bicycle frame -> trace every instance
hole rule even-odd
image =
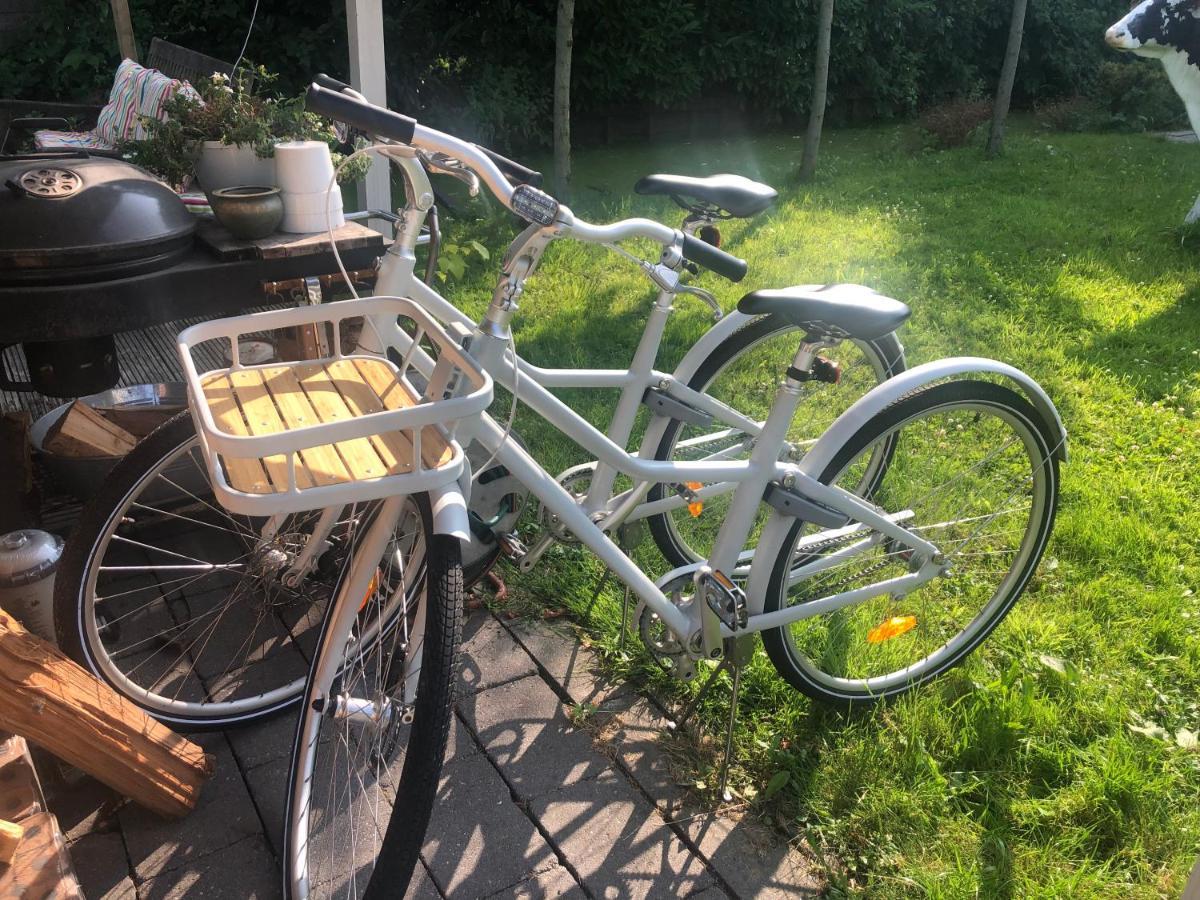
[[[773,628],[889,593],[904,594],[940,574],[944,567],[937,546],[903,527],[904,512],[889,515],[845,490],[820,484],[818,462],[829,459],[858,426],[908,391],[941,378],[978,370],[1012,378],[1066,437],[1056,410],[1040,387],[1017,369],[987,360],[953,359],[916,369],[876,387],[840,417],[798,464],[778,459],[804,387],[790,378],[781,383],[766,421],[759,424],[681,383],[681,379],[652,368],[678,287],[678,270],[666,250],[659,265],[643,264],[647,274],[660,288],[629,370],[540,369],[509,352],[509,325],[524,283],[550,241],[563,235],[605,245],[635,234],[639,219],[604,227],[573,221],[570,228],[530,226],[510,245],[492,304],[483,320],[477,324],[415,275],[415,244],[433,195],[423,165],[407,147],[387,154],[403,172],[408,196],[395,241],[380,264],[377,293],[411,298],[438,320],[462,330],[468,351],[482,369],[596,460],[590,489],[582,505],[485,413],[475,425],[464,425],[456,436],[464,445],[477,440],[624,583],[681,639],[691,656],[720,656],[722,640]],[[653,483],[704,482],[703,497],[732,489],[735,493],[708,562],[670,572],[668,580],[713,572],[746,573],[744,548],[769,483],[782,484],[797,494],[913,551],[916,563],[908,574],[764,615],[766,584],[782,524],[794,520],[773,512],[765,534],[771,536],[749,560],[746,625],[735,632],[702,602],[684,609],[675,606],[664,593],[665,579],[656,584],[606,534],[616,525],[683,505],[683,497],[642,504]],[[650,459],[670,419],[656,415],[635,454],[626,449],[643,396],[651,386],[754,438],[749,460],[723,460],[720,453],[699,461],[675,462]],[[548,391],[555,387],[621,389],[607,434],[594,427]],[[396,322],[376,321],[362,333],[364,350],[408,352],[411,341]],[[804,370],[818,345],[802,344],[792,365]],[[618,472],[634,479],[634,487],[615,498],[611,492]],[[845,553],[865,552],[871,541],[853,543]],[[793,574],[799,579],[816,571],[811,565]],[[499,173],[485,173],[490,187]]]

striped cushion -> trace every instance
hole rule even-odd
[[[93,132],[68,132],[48,130],[37,130],[34,134],[35,147],[40,150],[55,149],[72,149],[76,148],[106,150],[111,150],[115,149],[113,145],[102,139]]]
[[[108,102],[99,115],[95,131],[98,138],[110,144],[116,144],[122,141],[145,139],[146,133],[139,117],[162,118],[164,105],[180,90],[193,94],[192,87],[185,82],[172,79],[156,70],[146,68],[127,58],[118,68]]]

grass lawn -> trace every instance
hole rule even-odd
[[[674,206],[629,196],[635,178],[652,171],[741,172],[781,187],[781,199],[767,215],[725,228],[727,247],[752,264],[741,288],[706,274],[701,280],[731,309],[745,288],[828,281],[859,281],[911,303],[915,313],[902,334],[911,365],[953,353],[995,357],[1029,371],[1058,403],[1071,437],[1056,535],[1031,589],[983,649],[953,674],[889,706],[853,718],[819,708],[784,686],[760,651],[745,680],[734,781],[748,809],[798,834],[829,859],[832,888],[878,896],[1179,896],[1200,843],[1200,534],[1200,237],[1177,228],[1200,186],[1200,149],[1140,136],[1043,134],[1016,128],[1003,160],[987,163],[978,147],[935,154],[915,152],[905,129],[881,128],[828,134],[817,185],[792,186],[801,140],[792,136],[593,151],[578,156],[576,210],[597,221],[638,213],[679,223]],[[652,293],[636,271],[599,249],[564,244],[553,248],[523,299],[517,341],[522,353],[539,364],[611,367],[631,358]],[[600,567],[586,554],[571,547],[554,549],[531,577],[508,576],[514,594],[536,604],[565,605],[617,668],[679,698],[686,689],[666,682],[638,651],[631,661],[614,652],[621,594],[613,587],[590,606]],[[556,472],[586,457],[541,423],[524,414],[516,427],[549,469]],[[701,305],[681,298],[659,367],[667,368],[708,323]],[[478,313],[490,292],[491,277],[478,266],[449,293]],[[705,745],[689,759],[698,792],[714,797],[715,746]],[[576,409],[601,424],[612,396],[565,392]],[[725,696],[716,696],[702,713],[714,733],[725,709]],[[479,227],[494,253],[505,243],[494,226]],[[640,552],[651,566],[655,553],[648,543]],[[766,801],[762,790],[772,780],[778,791]]]

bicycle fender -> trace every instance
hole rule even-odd
[[[453,482],[447,485],[431,489],[429,495],[433,516],[433,530],[435,534],[450,535],[462,541],[469,541],[471,537],[466,500],[457,482]]]
[[[1066,431],[1058,411],[1046,393],[1031,377],[1009,365],[982,358],[960,357],[941,360],[919,366],[879,384],[850,407],[828,428],[798,464],[798,468],[807,475],[819,478],[835,455],[866,421],[911,392],[929,384],[958,376],[979,373],[999,375],[1011,380],[1043,416],[1047,424],[1059,436],[1054,452],[1061,462],[1067,461]],[[751,615],[762,613],[774,564],[795,521],[794,517],[773,510],[762,530],[746,584],[747,608]]]
[[[684,385],[688,384],[705,359],[710,355],[717,346],[738,330],[759,317],[755,315],[748,315],[735,310],[726,314],[709,328],[689,349],[672,374],[675,380]]]
[[[1052,452],[1062,463],[1067,461],[1067,434],[1060,415],[1044,389],[1027,374],[1007,364],[984,358],[970,357],[954,357],[923,364],[882,382],[863,396],[833,422],[799,463],[800,471],[818,479],[840,448],[871,418],[906,395],[929,384],[959,376],[979,373],[999,375],[1012,381],[1044,418],[1047,425],[1058,438]]]

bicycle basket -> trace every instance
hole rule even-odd
[[[403,298],[374,297],[220,319],[191,326],[178,335],[178,349],[188,385],[191,410],[216,498],[232,513],[267,516],[425,491],[458,479],[464,467],[464,454],[452,437],[459,420],[480,414],[491,403],[493,384],[438,323],[412,301]],[[259,365],[241,365],[238,340],[246,335],[298,326],[317,326],[330,348],[319,358]],[[400,364],[365,351],[343,352],[342,322],[362,316],[407,320],[412,339]],[[198,373],[195,350],[209,341],[225,351],[231,365]]]

